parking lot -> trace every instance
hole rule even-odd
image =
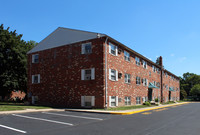
[[[57,134],[114,134],[134,134],[138,135],[140,134],[144,135],[151,134],[156,134],[162,132],[159,130],[165,130],[168,132],[172,129],[175,130],[176,128],[171,128],[176,125],[177,127],[182,128],[188,124],[184,123],[183,119],[188,119],[191,113],[191,108],[193,108],[193,113],[198,112],[199,111],[200,103],[193,103],[189,104],[171,107],[156,109],[158,110],[153,110],[131,115],[115,115],[107,114],[71,112],[66,111],[58,112],[48,112],[26,113],[18,114],[0,115],[0,135],[11,135],[15,134],[19,135],[24,134],[50,135]],[[191,118],[193,123],[195,122],[199,125],[200,123],[196,121],[199,117],[194,118],[194,114]],[[175,133],[179,135],[178,130],[176,132],[172,132],[171,134]],[[183,125],[179,127],[181,120]],[[194,129],[197,126],[193,126]],[[166,130],[168,127],[170,130]],[[192,134],[192,132],[189,133]]]

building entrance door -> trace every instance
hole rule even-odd
[[[152,101],[152,89],[150,87],[148,90],[148,100],[151,101]]]
[[[169,91],[169,102],[171,99],[171,91]]]

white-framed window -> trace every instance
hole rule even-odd
[[[32,75],[32,84],[36,84],[40,83],[40,74],[35,74],[37,75]]]
[[[147,86],[148,84],[148,80],[145,78],[143,78],[143,86]]]
[[[118,106],[118,96],[109,96],[109,106],[112,107]]]
[[[129,96],[125,96],[125,105],[131,105],[131,97]]]
[[[90,42],[86,43],[83,43],[82,46],[81,54],[88,54],[92,53],[92,43]]]
[[[166,78],[168,77],[167,71],[165,74]]]
[[[95,78],[95,68],[91,68],[89,69],[82,69],[81,72],[81,80],[94,80]]]
[[[95,96],[81,96],[81,106],[84,107],[90,107],[95,106]]]
[[[116,56],[118,55],[118,50],[117,46],[116,46],[111,43],[109,43],[109,53]]]
[[[153,81],[154,86],[156,86],[156,81]]]
[[[137,57],[135,57],[136,65],[140,65],[140,59]]]
[[[32,57],[32,63],[39,63],[39,54],[33,54]]]
[[[140,85],[141,81],[140,77],[136,77],[136,84],[139,85]]]
[[[168,85],[166,85],[166,89],[168,90]]]
[[[160,83],[158,82],[157,81],[156,86],[160,88]]]
[[[136,105],[141,104],[141,97],[136,97]]]
[[[130,53],[129,53],[126,51],[124,51],[124,58],[126,61],[130,61]]]
[[[152,68],[153,72],[156,72],[156,67],[152,65]]]
[[[109,69],[109,79],[113,81],[118,81],[118,71],[113,69]]]
[[[143,60],[143,68],[147,69],[147,62]]]
[[[130,77],[132,75],[128,74],[125,74],[125,83],[130,83],[131,82]]]

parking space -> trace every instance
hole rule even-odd
[[[18,134],[23,134],[32,133],[43,132],[51,130],[57,130],[61,128],[69,128],[73,126],[77,126],[94,123],[99,122],[116,117],[115,115],[103,114],[84,113],[74,112],[40,112],[38,113],[29,113],[19,114],[1,115],[0,118],[0,127],[1,135],[3,134],[7,135],[15,133]]]
[[[149,125],[152,121],[147,121],[153,118],[157,118],[158,116],[162,116],[162,118],[168,117],[168,115],[164,115],[162,114],[167,114],[176,115],[181,112],[181,110],[185,107],[178,106],[174,106],[172,107],[168,107],[156,109],[155,110],[147,111],[131,115],[117,115],[105,114],[95,113],[73,112],[68,111],[56,112],[57,111],[46,112],[28,113],[18,114],[0,115],[0,134],[2,135],[25,134],[48,134],[55,131],[57,132],[60,131],[69,131],[79,129],[84,130],[83,126],[90,129],[90,126],[98,125],[98,126],[102,127],[106,125],[107,124],[111,123],[115,125],[119,121],[127,121],[130,123],[135,123],[136,121],[141,122],[141,119],[145,125],[147,123],[149,122]],[[169,118],[165,121],[169,121],[173,119]]]

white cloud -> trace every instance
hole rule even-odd
[[[175,56],[175,54],[171,53],[173,54],[170,54],[171,57]]]

